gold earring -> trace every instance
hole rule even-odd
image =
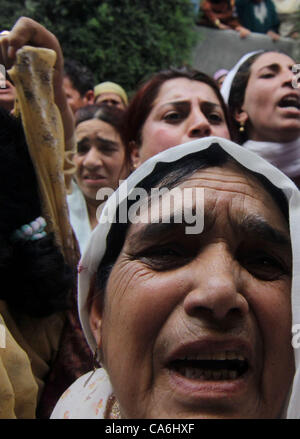
[[[245,122],[243,121],[240,122],[239,132],[241,132],[241,133],[245,131]]]
[[[137,164],[135,163],[131,163],[131,167],[130,171],[133,172],[137,169]]]

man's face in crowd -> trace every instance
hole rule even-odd
[[[115,93],[105,92],[106,93],[102,93],[95,98],[95,103],[99,105],[104,104],[108,106],[111,106],[116,107],[121,109],[125,109],[126,107],[122,99],[119,95]]]
[[[91,90],[92,95],[91,97],[88,93],[83,96],[80,95],[79,91],[75,89],[72,83],[69,78],[70,77],[65,76],[63,80],[63,87],[65,91],[67,99],[67,100],[74,114],[75,114],[78,109],[89,104],[93,104],[93,91]]]

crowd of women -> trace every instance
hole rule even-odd
[[[63,55],[56,37],[31,19],[21,18],[10,32],[0,36],[0,56],[16,85],[17,103],[11,115],[5,109],[0,113],[2,168],[1,270],[10,287],[0,297],[1,324],[7,328],[7,348],[0,349],[1,417],[46,417],[61,418],[299,418],[300,393],[298,353],[292,330],[300,323],[299,271],[300,159],[300,86],[293,71],[295,60],[283,53],[258,51],[244,56],[226,76],[222,88],[205,73],[186,68],[171,69],[156,73],[139,86],[133,95],[123,108],[119,108],[111,101],[82,107],[72,116],[63,87]],[[18,63],[28,64],[28,46],[47,49],[39,54],[37,77],[48,53],[54,51],[50,100],[59,113],[63,130],[45,131],[36,149],[34,134],[41,128],[34,123],[37,101],[47,122],[53,123],[52,113],[34,85],[26,87],[16,74]],[[203,228],[199,234],[187,233],[185,217],[178,221],[178,211],[195,210],[202,202]],[[165,221],[163,203],[173,189],[194,195],[180,198],[169,204],[169,221]],[[56,166],[40,171],[48,150],[57,157]],[[146,193],[132,219],[134,204],[131,193]],[[165,190],[158,200],[153,196],[152,189]],[[65,145],[63,151],[56,146],[59,135]],[[198,188],[204,190],[201,200],[194,196]],[[42,85],[50,81],[43,70]],[[105,204],[99,194],[111,195]],[[26,58],[17,59],[23,49]],[[58,192],[66,204],[59,202]]]

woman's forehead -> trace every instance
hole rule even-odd
[[[169,79],[163,83],[155,100],[154,101],[153,106],[166,104],[174,101],[189,100],[195,96],[204,100],[209,100],[213,102],[219,103],[219,100],[215,92],[211,86],[203,82],[186,78],[179,77],[177,78]]]
[[[257,58],[253,63],[251,67],[251,71],[253,72],[270,65],[275,65],[291,67],[295,62],[294,60],[287,55],[281,53],[275,52],[269,52],[259,55]]]
[[[195,172],[170,190],[163,191],[163,185],[159,186],[160,192],[153,190],[144,202],[140,212],[139,222],[146,224],[150,222],[156,223],[165,222],[165,218],[183,218],[181,214],[189,209],[192,211],[202,209],[202,213],[211,218],[219,215],[234,219],[241,219],[251,215],[263,218],[266,222],[278,227],[284,233],[288,233],[287,223],[277,203],[272,196],[255,176],[245,170],[235,163],[230,162],[222,166],[209,167]]]
[[[279,221],[285,223],[284,219],[279,207],[272,196],[257,178],[245,169],[233,162],[229,162],[221,167],[210,167],[196,172],[181,184],[181,188],[196,187],[204,188],[204,203],[207,204],[213,200],[217,200],[221,209],[225,206],[240,204],[244,204],[251,207],[251,209],[256,210],[257,214],[263,213],[269,216],[276,215]]]
[[[98,119],[94,118],[96,119],[91,119],[80,122],[77,126],[75,131],[76,137],[77,138],[81,138],[87,136],[92,135],[97,132],[101,132],[114,137],[119,136],[118,132],[116,130],[113,126],[106,122],[102,120]]]

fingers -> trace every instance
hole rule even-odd
[[[57,65],[60,67],[63,61],[61,49],[58,41],[55,36],[40,24],[29,18],[25,17],[21,17],[15,24],[9,34],[0,36],[0,52],[1,62],[8,68],[10,68],[14,62],[17,50],[26,45],[30,45],[38,47],[48,48],[54,50],[57,54]]]
[[[0,34],[0,64],[3,64],[6,68],[10,68],[11,66],[13,61],[9,59],[8,54],[9,41],[8,40],[8,35],[2,34]]]
[[[2,60],[6,67],[7,68],[11,67],[15,59],[16,51],[25,45],[30,43],[34,34],[34,27],[33,23],[36,23],[32,20],[24,17],[21,17],[16,23],[8,34],[4,33],[4,36],[1,32],[0,37],[0,43]]]
[[[267,33],[273,41],[276,41],[280,39],[280,35],[276,33],[275,32],[270,30],[270,31],[267,32]]]

